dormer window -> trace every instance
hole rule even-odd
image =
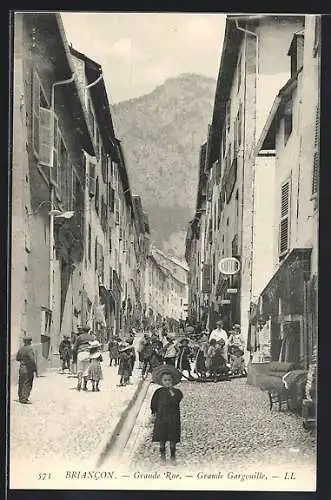
[[[288,50],[288,55],[291,59],[291,78],[295,76],[298,71],[302,68],[303,64],[304,41],[304,35],[301,31],[294,34],[289,51]]]

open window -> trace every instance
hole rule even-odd
[[[53,166],[53,122],[54,119],[52,110],[51,110],[44,91],[41,84],[39,76],[36,71],[33,71],[32,117],[32,134],[33,150],[38,160],[39,164],[50,167]]]

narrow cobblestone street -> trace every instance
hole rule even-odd
[[[248,386],[245,379],[238,379],[227,382],[211,383],[182,382],[179,386],[185,396],[181,404],[182,436],[177,453],[177,466],[191,469],[197,466],[201,469],[202,463],[209,467],[213,464],[229,467],[247,467],[257,465],[287,466],[291,464],[313,469],[315,463],[314,450],[314,437],[303,429],[301,418],[284,411],[280,412],[276,409],[270,410],[266,393],[255,387]],[[149,402],[156,385],[152,384],[143,411],[145,417],[140,426],[140,440],[132,459],[132,470],[138,467],[148,469],[160,463],[158,443],[151,443],[152,424],[150,419]]]
[[[35,379],[31,399],[31,405],[20,405],[17,400],[16,386],[12,386],[11,409],[11,434],[10,447],[12,465],[24,460],[31,460],[52,459],[69,461],[89,459],[94,456],[103,440],[110,436],[123,411],[132,397],[139,379],[138,370],[134,371],[131,385],[124,387],[118,387],[119,382],[118,367],[108,367],[108,357],[105,353],[103,367],[104,379],[100,385],[101,392],[93,393],[90,386],[88,392],[76,391],[77,380],[74,376],[55,372],[48,372],[44,376]]]

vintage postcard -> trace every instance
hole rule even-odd
[[[317,329],[321,15],[196,13],[22,12],[12,14],[12,186],[10,380],[10,489],[316,491]]]

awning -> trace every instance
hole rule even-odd
[[[279,298],[282,302],[282,315],[295,314],[303,314],[304,310],[304,282],[308,280],[310,276],[310,259],[312,248],[296,248],[291,250],[260,295],[259,302],[262,297],[262,304],[263,314],[278,316],[279,312]]]

